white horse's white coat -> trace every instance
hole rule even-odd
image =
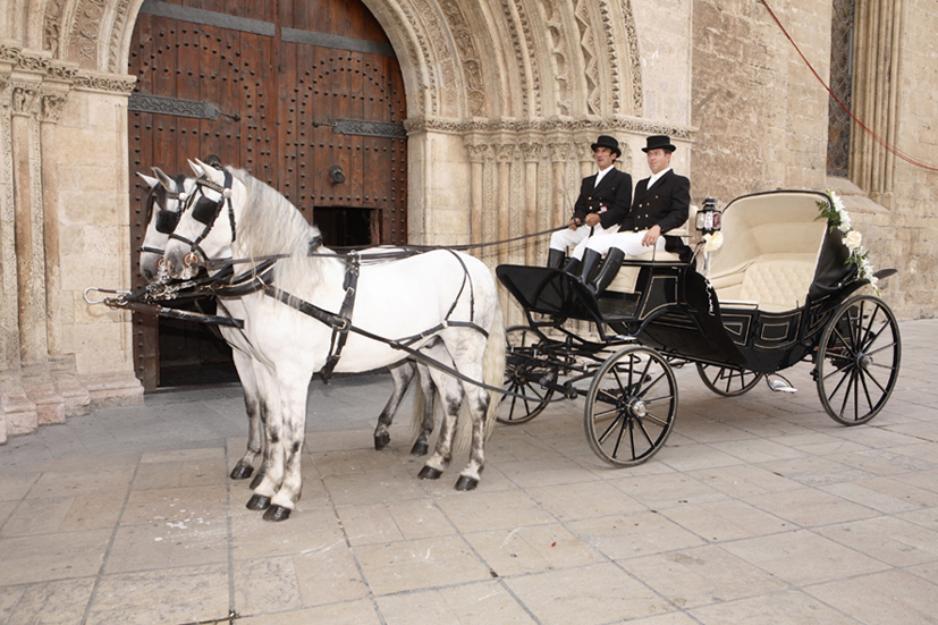
[[[444,321],[449,311],[451,321],[472,321],[488,332],[488,337],[469,327],[449,326],[413,345],[472,379],[500,386],[504,370],[504,332],[494,279],[485,264],[472,256],[439,250],[392,262],[362,263],[352,324],[387,339],[401,339],[425,332]],[[245,331],[258,354],[254,369],[259,385],[268,397],[267,439],[269,448],[265,478],[255,489],[255,496],[272,499],[267,519],[292,510],[301,490],[300,458],[306,413],[308,381],[327,362],[332,328],[260,292],[243,297]],[[291,254],[276,264],[273,284],[300,299],[330,311],[339,311],[344,297],[345,262],[337,258],[308,256],[309,244],[319,234],[281,194],[241,170],[228,169],[232,176],[230,196],[199,245],[209,259],[257,258],[273,254]],[[484,389],[433,370],[432,375],[444,399],[445,417],[435,452],[425,466],[433,478],[451,461],[453,426],[464,396],[472,419],[472,455],[456,486],[474,488],[484,462],[483,445],[486,432],[492,427],[495,404]],[[407,353],[351,332],[336,372],[361,372],[400,363]],[[163,269],[174,278],[190,278],[198,269],[183,262],[193,249],[181,241],[172,239],[166,246]],[[187,209],[182,216],[175,233],[193,242],[206,231]],[[225,184],[224,172],[201,163],[196,164],[217,187]],[[189,204],[201,196],[219,202],[222,194],[206,186],[199,186]],[[328,254],[330,250],[321,247],[316,251]],[[235,233],[230,229],[232,211]]]
[[[227,326],[219,326],[220,335],[232,349],[232,359],[243,388],[246,412],[248,419],[248,438],[245,452],[232,469],[231,478],[238,479],[249,478],[256,468],[263,472],[260,461],[264,447],[263,414],[266,402],[260,394],[255,377],[251,345],[240,330]],[[142,276],[151,282],[156,277],[163,254],[148,250],[164,250],[170,234],[157,231],[157,217],[160,210],[177,213],[183,208],[174,195],[182,193],[183,200],[195,188],[195,178],[187,177],[179,179],[168,176],[157,168],[153,168],[158,178],[137,173],[152,191],[148,200],[153,202],[142,246],[139,255],[139,264]],[[402,398],[415,374],[419,372],[420,378],[414,417],[415,426],[419,423],[419,432],[413,453],[425,454],[428,438],[433,428],[433,388],[426,369],[407,363],[390,369],[394,385],[393,392],[379,418],[374,434],[376,447],[384,447],[390,440],[388,430]],[[244,317],[245,311],[239,298],[224,298],[219,303],[219,314],[239,319]],[[157,185],[161,185],[165,193],[161,193]]]

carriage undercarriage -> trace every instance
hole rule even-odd
[[[849,268],[832,276],[829,268],[842,265],[840,239],[821,225],[820,252],[814,251],[801,302],[794,306],[774,306],[766,302],[726,299],[721,306],[720,275],[711,282],[698,273],[695,265],[675,259],[655,262],[627,260],[622,266],[633,271],[635,287],[627,292],[608,291],[597,298],[571,275],[549,268],[502,265],[496,275],[524,309],[529,325],[509,328],[505,394],[499,407],[498,420],[513,426],[535,419],[551,402],[584,398],[583,424],[588,444],[599,457],[613,466],[632,466],[646,461],[664,446],[676,422],[679,393],[673,369],[693,364],[707,388],[724,397],[742,396],[765,379],[773,391],[795,391],[778,372],[805,362],[810,368],[823,409],[834,421],[849,426],[867,423],[883,409],[895,387],[901,356],[901,340],[894,314],[878,295],[856,293],[869,283]],[[806,191],[748,195],[736,210],[741,217],[781,205],[793,205],[805,224],[808,213],[815,222],[817,195]],[[588,323],[594,332],[587,334],[571,328],[570,319]],[[759,256],[776,263],[778,254]],[[783,267],[791,270],[791,253]]]

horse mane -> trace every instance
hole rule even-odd
[[[256,257],[277,254],[308,256],[310,240],[320,235],[319,229],[309,224],[298,209],[278,191],[250,174],[246,170],[229,167],[228,171],[245,185],[246,192],[245,210],[241,214],[240,223],[236,224],[238,244],[249,257]]]

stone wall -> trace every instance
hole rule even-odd
[[[937,261],[933,243],[938,237],[938,217],[934,208],[938,187],[938,173],[922,170],[880,151],[880,155],[855,154],[857,160],[876,160],[872,165],[883,182],[867,183],[867,177],[858,177],[859,186],[848,180],[829,179],[826,174],[828,96],[760,3],[746,0],[694,0],[692,122],[695,128],[693,196],[713,195],[724,201],[751,191],[782,187],[838,190],[844,197],[877,267],[897,267],[901,273],[885,283],[882,293],[901,318],[934,317],[937,302],[935,277],[928,270]],[[897,41],[884,43],[858,36],[862,47],[878,50],[854,88],[876,94],[864,121],[914,157],[938,166],[938,45],[933,35],[938,25],[938,14],[930,0],[908,0],[874,5],[880,9],[891,4],[895,7]],[[769,0],[772,7],[821,76],[827,79],[830,55],[831,5],[807,0]],[[889,96],[889,49],[898,53],[898,83]],[[858,14],[869,3],[859,0]],[[863,49],[854,52],[862,61]]]

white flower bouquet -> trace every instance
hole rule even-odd
[[[868,281],[873,288],[878,292],[878,281],[871,263],[868,250],[862,246],[862,234],[852,228],[852,221],[840,197],[833,190],[827,190],[829,201],[817,201],[820,215],[818,219],[826,219],[831,231],[838,230],[841,234],[843,243],[848,251],[847,265],[856,266],[859,279]]]

